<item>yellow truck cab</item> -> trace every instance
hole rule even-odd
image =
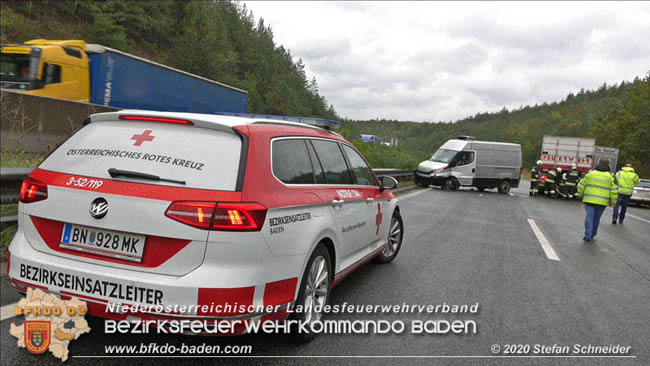
[[[50,40],[38,39],[29,41],[21,45],[11,45],[3,46],[1,50],[1,65],[0,69],[1,87],[7,89],[11,89],[29,94],[89,103],[90,93],[90,82],[88,57],[85,51],[86,46],[84,40]]]

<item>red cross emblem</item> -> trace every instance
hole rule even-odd
[[[140,135],[133,135],[131,139],[131,140],[135,140],[134,146],[141,146],[143,142],[147,141],[151,141],[153,140],[155,136],[150,135],[152,131],[153,130],[146,130]]]
[[[379,232],[382,221],[383,215],[381,212],[381,207],[379,202],[378,204],[378,212],[376,216],[376,224],[377,228],[376,231],[376,235],[379,235]]]

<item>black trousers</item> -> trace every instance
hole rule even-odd
[[[529,194],[530,196],[534,196],[538,193],[538,189],[539,183],[538,181],[531,181],[530,183]]]

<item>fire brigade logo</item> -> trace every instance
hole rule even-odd
[[[25,348],[30,352],[36,354],[43,354],[48,351],[63,361],[67,361],[69,352],[68,347],[71,342],[79,338],[82,334],[90,332],[90,328],[84,317],[87,312],[87,307],[86,303],[75,298],[68,300],[62,300],[54,294],[50,294],[38,289],[28,288],[26,297],[22,299],[14,307],[13,312],[15,316],[25,315],[25,323],[18,325],[11,322],[9,332],[12,336],[17,338],[16,345],[21,348]]]
[[[36,354],[44,353],[50,347],[51,321],[24,321],[25,346],[29,352]]]

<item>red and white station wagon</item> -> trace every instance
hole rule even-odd
[[[394,260],[402,244],[403,226],[396,197],[390,192],[397,184],[390,176],[378,180],[357,150],[342,137],[324,128],[329,121],[317,121],[318,126],[279,120],[226,116],[125,110],[121,112],[93,114],[83,126],[49,156],[23,183],[19,207],[19,229],[9,248],[10,258],[8,273],[16,289],[38,288],[67,297],[78,297],[88,302],[90,314],[115,319],[256,319],[284,319],[297,304],[306,310],[290,315],[307,322],[320,319],[322,313],[316,305],[326,305],[332,287],[360,265],[372,259],[385,263]],[[141,310],[111,313],[105,307],[110,303]]]

